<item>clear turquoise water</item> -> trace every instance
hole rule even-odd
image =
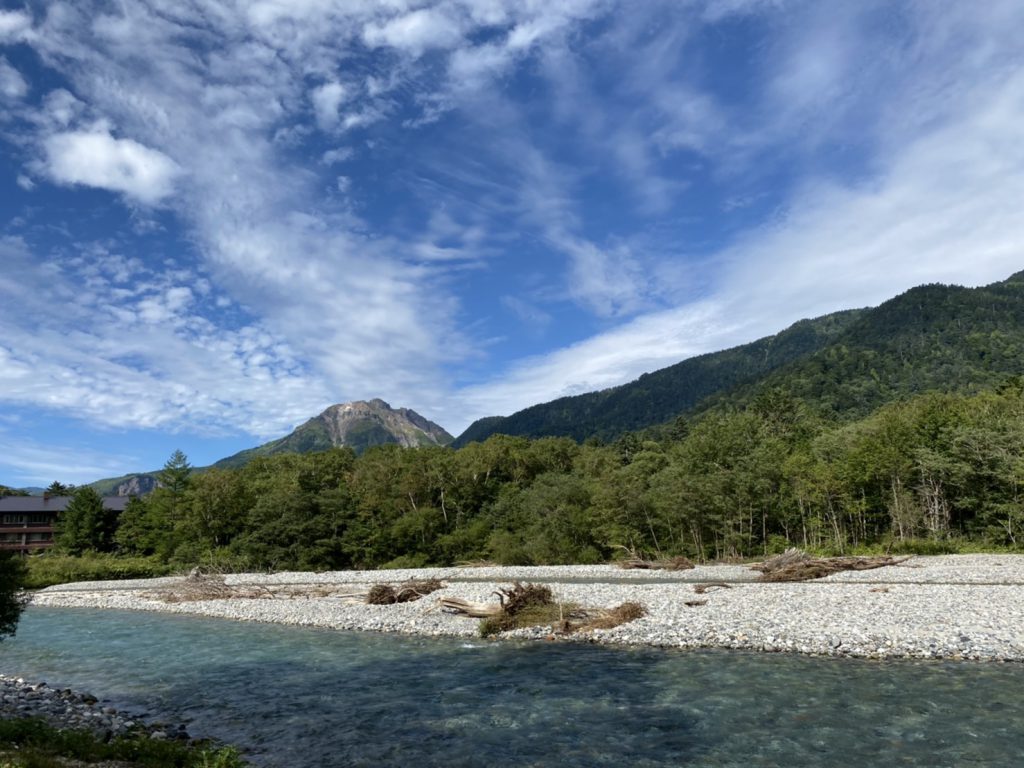
[[[193,735],[214,737],[249,748],[252,761],[266,766],[778,766],[782,767],[871,766],[1024,766],[1024,665],[852,661],[744,653],[622,650],[575,644],[515,644],[434,640],[241,623],[146,613],[32,608],[25,613],[16,637],[0,643],[0,671],[85,690],[130,711],[187,723]]]

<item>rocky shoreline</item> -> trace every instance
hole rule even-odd
[[[1024,662],[1024,555],[960,555],[913,558],[901,564],[868,571],[845,572],[812,581],[795,583],[758,583],[757,573],[742,565],[701,566],[685,571],[622,570],[611,565],[516,568],[455,568],[317,573],[235,574],[223,582],[237,592],[236,596],[168,602],[167,593],[183,583],[185,577],[118,582],[79,583],[49,588],[33,595],[33,605],[158,611],[305,626],[437,636],[469,637],[477,635],[476,621],[443,612],[436,602],[441,595],[473,601],[493,601],[496,588],[515,581],[548,583],[558,600],[593,607],[610,607],[629,601],[643,603],[649,615],[615,628],[558,637],[548,628],[515,630],[504,637],[682,648],[721,648],[879,659],[902,658]],[[439,578],[445,588],[416,602],[392,605],[364,605],[353,597],[373,584]]]
[[[90,731],[104,741],[120,736],[136,736],[159,740],[171,739],[188,743],[191,739],[184,725],[171,726],[149,721],[142,715],[134,715],[120,711],[90,694],[65,688],[52,688],[45,682],[29,682],[22,678],[0,674],[0,719],[40,718],[52,726],[61,729],[78,729]]]

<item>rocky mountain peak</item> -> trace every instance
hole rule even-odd
[[[442,428],[409,408],[394,409],[382,399],[377,398],[367,401],[356,401],[330,406],[314,419],[325,427],[332,446],[348,445],[360,450],[375,444],[395,443],[407,447],[426,445],[447,445],[454,438]]]

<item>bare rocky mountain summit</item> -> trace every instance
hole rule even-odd
[[[139,496],[147,494],[153,491],[159,485],[156,479],[152,474],[134,475],[115,487],[113,495],[120,496]]]
[[[407,447],[448,445],[454,438],[443,428],[408,408],[393,408],[382,399],[376,398],[368,401],[355,401],[331,406],[284,437],[220,460],[213,466],[223,468],[241,466],[257,456],[264,456],[282,453],[306,453],[347,446],[360,453],[373,446],[391,444]]]
[[[356,401],[331,406],[311,421],[320,421],[325,426],[332,445],[359,447],[370,435],[379,436],[382,443],[396,443],[406,447],[415,447],[425,445],[448,445],[454,438],[441,427],[408,408],[395,409],[380,398],[367,401]]]
[[[406,447],[429,446],[446,446],[455,439],[446,430],[409,408],[393,408],[381,398],[365,401],[356,401],[333,405],[298,427],[289,435],[217,461],[211,466],[222,469],[242,467],[256,457],[277,455],[283,453],[308,453],[327,450],[334,447],[350,447],[358,454],[373,446],[391,444]],[[95,481],[91,485],[104,495],[145,495],[158,487],[157,471]]]

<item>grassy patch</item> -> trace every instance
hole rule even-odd
[[[504,612],[492,617],[481,620],[479,631],[481,637],[489,637],[500,633],[517,629],[539,626],[555,626],[564,620],[564,616],[577,608],[572,604],[553,604],[532,606],[514,615],[510,615]]]
[[[118,737],[106,743],[89,731],[57,729],[38,719],[0,720],[0,768],[62,768],[65,764],[62,760],[72,759],[90,763],[115,760],[140,768],[242,768],[246,764],[232,747],[217,747],[209,744],[187,745],[172,741],[153,740],[146,735]]]
[[[116,556],[109,554],[91,553],[80,556],[73,556],[47,552],[26,559],[28,570],[25,586],[29,589],[37,589],[53,585],[81,581],[94,581],[145,578],[169,575],[173,571],[172,567],[153,558]]]
[[[626,602],[610,610],[600,612],[596,615],[588,617],[576,630],[583,631],[595,629],[610,629],[646,616],[648,610],[642,605],[635,602]]]
[[[950,536],[945,538],[921,538],[900,540],[890,539],[869,545],[864,545],[840,549],[832,547],[813,548],[807,551],[819,556],[830,556],[851,555],[866,556],[887,554],[898,555],[919,555],[924,556],[954,554],[1024,554],[1024,547],[998,544],[982,539],[970,539],[958,536]]]

